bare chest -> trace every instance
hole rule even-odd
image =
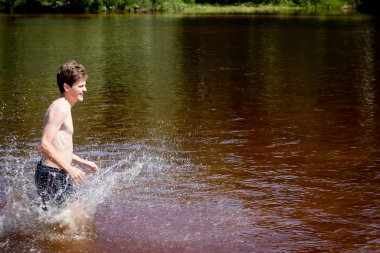
[[[71,135],[72,136],[74,131],[72,118],[71,114],[69,114],[65,121],[63,123],[60,130],[61,131],[68,135]]]

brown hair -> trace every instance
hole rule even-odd
[[[57,82],[59,89],[61,93],[64,93],[64,83],[67,83],[71,88],[73,84],[79,80],[86,80],[87,78],[87,72],[83,65],[78,63],[74,60],[73,60],[63,64],[59,69],[56,76],[57,76]]]

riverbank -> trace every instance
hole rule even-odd
[[[207,14],[236,14],[241,13],[245,14],[254,13],[294,13],[298,12],[313,13],[315,12],[344,13],[356,11],[357,7],[358,6],[339,3],[335,2],[335,5],[307,5],[303,6],[290,3],[286,4],[260,4],[244,3],[224,5],[204,3],[205,4],[186,3],[182,0],[166,1],[153,1],[148,0],[144,1],[140,1],[138,5],[132,3],[128,5],[106,6],[105,5],[99,6],[68,6],[42,5],[6,6],[2,3],[0,10],[1,13],[19,13],[23,14],[40,13],[59,13],[63,14],[68,13],[97,13],[101,14],[108,13],[157,13],[161,12],[172,13],[184,13]]]
[[[262,5],[258,6],[250,5],[243,4],[230,6],[212,5],[206,4],[208,5],[201,5],[187,6],[180,11],[185,13],[208,14],[238,14],[240,13],[245,14],[249,14],[253,13],[257,14],[274,13],[290,14],[299,13],[307,13],[311,14],[316,12],[320,13],[322,12],[335,13],[335,14],[352,12],[356,11],[356,7],[345,5],[334,8],[312,7],[291,6],[267,5]]]

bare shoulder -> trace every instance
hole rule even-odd
[[[49,108],[49,110],[59,110],[61,112],[68,112],[70,111],[70,107],[66,100],[63,98],[59,98],[52,102],[52,103]]]
[[[69,115],[70,111],[70,107],[64,99],[60,98],[52,102],[47,111],[45,117],[51,119],[61,119],[65,118]]]

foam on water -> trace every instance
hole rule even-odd
[[[4,170],[0,175],[4,192],[1,197],[0,206],[0,249],[6,252],[16,251],[21,252],[30,249],[39,249],[41,243],[48,241],[58,243],[58,249],[63,246],[59,242],[77,240],[90,240],[97,235],[93,223],[97,207],[107,199],[111,198],[115,190],[128,187],[142,170],[153,168],[165,167],[163,159],[147,153],[140,149],[128,152],[120,153],[113,157],[111,151],[107,156],[106,160],[103,153],[90,159],[100,163],[101,171],[100,176],[87,175],[85,181],[79,186],[73,198],[77,200],[75,207],[71,204],[64,208],[58,209],[51,205],[47,211],[42,210],[34,183],[34,169],[37,163],[39,154],[32,153],[29,157],[17,157],[17,148],[12,148],[3,159],[2,166]],[[82,219],[79,225],[76,217],[79,211]],[[108,161],[102,163],[101,158]],[[17,244],[22,241],[22,245]]]

